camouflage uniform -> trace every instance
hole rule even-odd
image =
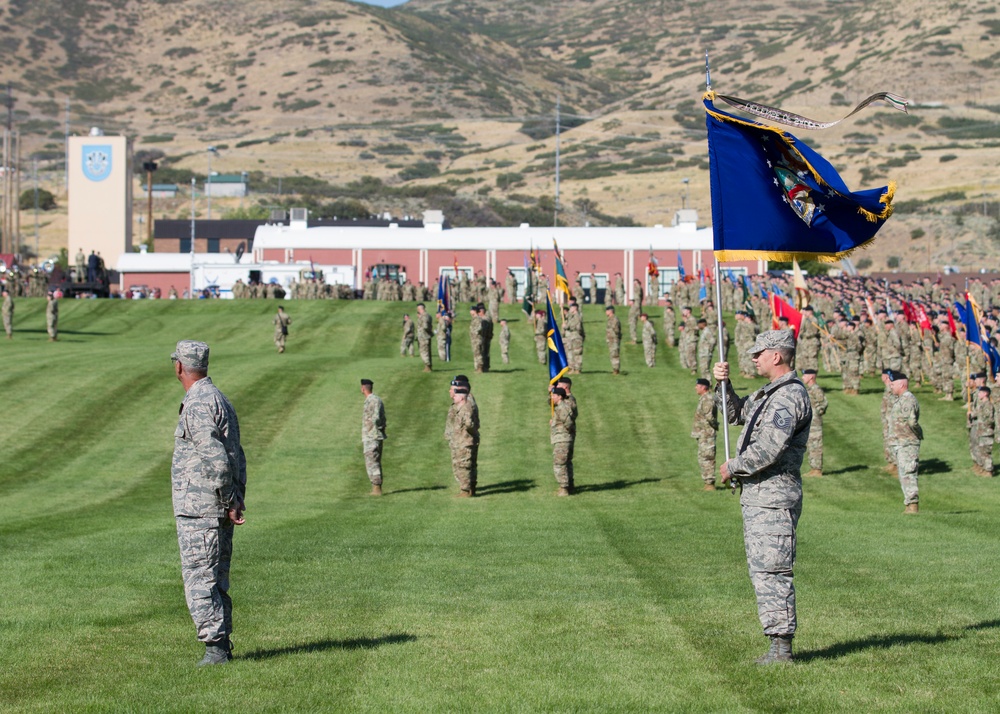
[[[242,506],[245,497],[246,477],[246,460],[240,441],[240,432],[237,416],[230,402],[207,376],[190,386],[182,402],[175,432],[175,442],[171,470],[173,501],[186,599],[200,641],[210,644],[220,643],[227,648],[232,631],[232,603],[228,594],[230,566],[233,542],[233,524],[227,516],[227,511]],[[207,371],[208,345],[182,340],[173,356],[189,367],[200,361]]]
[[[884,458],[890,464],[892,468],[895,468],[895,461],[891,450],[889,446],[889,415],[895,403],[897,398],[892,392],[890,386],[886,384],[884,390],[880,409],[882,425],[884,450]]]
[[[400,348],[400,352],[401,356],[414,356],[414,350],[413,344],[414,340],[414,326],[412,320],[407,318],[408,319],[404,319],[403,327],[403,331]]]
[[[547,326],[547,319],[544,313],[538,313],[536,312],[533,319],[534,325],[534,336],[537,355],[540,364],[545,364],[547,356],[547,344],[546,340]]]
[[[475,372],[484,372],[484,320],[473,311],[471,315],[469,330],[470,341],[473,357]]]
[[[809,464],[811,471],[822,472],[823,466],[823,417],[828,407],[828,401],[821,387],[815,383],[805,385],[812,409],[812,419],[807,446]]]
[[[383,477],[381,461],[384,441],[386,437],[386,419],[384,405],[380,397],[374,394],[368,394],[365,399],[363,406],[362,425],[362,443],[367,474],[372,486],[382,486]]]
[[[433,325],[431,316],[426,310],[418,315],[417,322],[417,338],[420,356],[425,366],[425,371],[430,371],[432,365],[431,342],[433,334]]]
[[[484,311],[480,317],[482,321],[482,362],[483,372],[488,372],[491,367],[491,348],[494,331],[494,324],[488,312]]]
[[[450,318],[443,314],[438,316],[438,328],[436,334],[439,359],[443,361],[450,361],[451,327],[451,323]]]
[[[46,315],[47,331],[51,342],[58,340],[58,323],[59,303],[58,299],[53,296],[49,296],[46,307]]]
[[[699,333],[697,344],[697,367],[699,376],[706,379],[711,377],[712,364],[717,342],[716,337],[717,333],[715,328],[710,323]]]
[[[657,337],[652,322],[647,319],[643,321],[642,334],[642,341],[646,365],[651,368],[655,366],[655,362],[657,345]]]
[[[581,314],[578,307],[577,310],[570,309],[563,323],[563,338],[570,370],[579,374],[582,370],[582,364],[585,333]]]
[[[918,462],[920,442],[923,437],[919,421],[919,405],[914,395],[907,391],[896,398],[888,416],[888,445],[897,469],[901,488],[904,495],[904,505],[918,504]]]
[[[664,308],[663,317],[663,328],[665,339],[665,344],[672,349],[676,344],[676,317],[674,308],[668,305]]]
[[[798,338],[796,350],[796,368],[802,370],[819,368],[819,355],[821,344],[821,337],[818,324],[811,311],[804,311]]]
[[[5,332],[8,339],[12,339],[12,323],[14,311],[14,302],[9,292],[3,298],[2,308],[0,308],[0,314],[2,314],[2,319]]]
[[[936,354],[936,364],[935,368],[936,384],[938,390],[942,392],[944,400],[954,400],[954,381],[955,339],[946,327],[940,331],[938,350]]]
[[[796,529],[801,511],[802,489],[800,470],[807,443],[812,414],[808,393],[791,370],[745,398],[738,398],[729,381],[725,382],[730,423],[748,425],[742,430],[738,443],[738,455],[728,462],[729,473],[741,481],[745,547],[750,576],[757,598],[758,612],[765,636],[791,638],[796,630],[795,595],[792,570],[796,551]],[[776,331],[761,333],[758,341],[769,339]],[[719,388],[718,399],[723,398]]]
[[[716,439],[718,428],[717,407],[711,391],[707,391],[699,397],[692,426],[691,437],[697,440],[697,457],[702,479],[706,486],[714,486],[715,482],[716,458]]]
[[[446,424],[445,435],[450,447],[453,473],[461,492],[474,496],[477,483],[477,470],[478,450],[480,441],[478,411],[469,396],[465,401],[451,406]]]
[[[620,352],[621,330],[620,319],[612,312],[607,313],[606,332],[606,337],[613,374],[620,374]]]
[[[882,359],[884,368],[902,372],[905,355],[905,350],[903,345],[899,327],[895,326],[888,329],[887,328]]]
[[[636,344],[637,340],[637,335],[639,316],[641,313],[641,307],[637,300],[629,306],[628,318],[630,337],[632,344]]]
[[[274,335],[274,341],[279,353],[283,353],[285,350],[286,339],[288,332],[288,327],[291,323],[291,318],[282,311],[280,311],[274,316],[273,323],[275,328]]]
[[[550,422],[550,440],[553,446],[553,464],[555,478],[560,488],[572,491],[574,484],[573,458],[576,428],[576,413],[572,402],[568,398],[564,398],[554,407],[553,416]]]
[[[509,364],[509,350],[511,335],[509,325],[503,323],[499,335],[499,343],[501,352],[502,362],[505,364]]]
[[[861,377],[861,361],[863,350],[863,344],[859,334],[854,328],[843,330],[838,336],[838,340],[844,348],[842,362],[842,386],[844,394],[851,394],[855,395],[859,393]]]
[[[995,414],[994,407],[989,399],[983,399],[977,391],[969,415],[969,428],[970,454],[974,464],[984,476],[993,476],[993,469],[992,455],[995,429]]]

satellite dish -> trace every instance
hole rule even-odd
[[[246,246],[245,241],[241,241],[236,250],[236,262],[238,263],[245,252]]]

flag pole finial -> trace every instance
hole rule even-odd
[[[711,93],[712,89],[712,85],[710,72],[709,55],[708,51],[706,49],[705,54],[705,75],[706,91]]]

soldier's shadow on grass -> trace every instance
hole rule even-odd
[[[414,492],[429,491],[446,490],[448,486],[440,485],[433,485],[435,486],[418,487],[388,491],[383,494],[383,497],[388,496]]]
[[[920,460],[919,465],[919,475],[931,475],[938,474],[949,473],[953,470],[948,462],[933,458],[935,459]]]
[[[612,490],[619,490],[650,483],[656,483],[662,480],[658,478],[646,478],[632,481],[628,481],[621,479],[613,481],[595,484],[587,484],[574,487],[577,493],[598,492]]]
[[[938,634],[903,634],[875,636],[841,643],[837,643],[821,649],[796,653],[795,658],[796,662],[807,662],[815,660],[829,660],[841,658],[854,653],[872,649],[885,649],[913,644],[939,644],[959,639],[962,635]]]
[[[417,636],[409,634],[394,634],[371,638],[357,638],[342,640],[320,640],[299,645],[269,649],[255,650],[238,657],[245,660],[261,661],[285,655],[304,654],[314,652],[320,652],[335,649],[345,650],[372,649],[387,645],[402,644],[417,641]]]
[[[481,484],[477,485],[476,492],[477,497],[482,496],[500,495],[500,494],[524,492],[534,489],[536,486],[536,481],[529,479],[518,479],[488,484]]]
[[[845,474],[855,472],[868,470],[870,467],[864,464],[854,464],[856,465],[847,466],[840,469],[827,471],[825,473],[829,475]]]

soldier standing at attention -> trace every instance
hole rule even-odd
[[[668,298],[665,305],[662,319],[666,346],[673,348],[676,344],[676,316],[672,301]]]
[[[823,433],[822,429],[823,417],[828,407],[828,401],[822,389],[817,383],[817,369],[803,369],[802,379],[807,391],[812,409],[813,416],[807,446],[810,470],[805,476],[810,477],[821,477],[823,465]]]
[[[995,430],[995,410],[990,398],[991,392],[990,388],[984,385],[977,388],[974,400],[970,407],[968,419],[970,446],[970,452],[973,462],[973,470],[975,474],[985,477],[993,477],[993,466],[992,455]]]
[[[482,362],[483,372],[489,372],[491,365],[491,346],[493,337],[494,325],[492,320],[483,303],[477,304],[477,313],[482,321]]]
[[[478,415],[468,400],[470,388],[467,382],[459,382],[457,378],[452,383],[452,397],[453,403],[446,423],[445,436],[448,440],[451,452],[453,474],[461,489],[456,496],[466,498],[475,496],[477,480],[477,464],[479,441],[479,424]]]
[[[470,307],[470,324],[469,328],[470,344],[473,356],[474,366],[475,373],[483,373],[483,322],[478,313],[475,305]]]
[[[709,378],[711,371],[711,366],[717,342],[714,324],[707,322],[704,318],[698,319],[697,362],[698,374],[703,378]]]
[[[279,305],[277,309],[277,314],[273,320],[275,329],[274,334],[274,342],[278,349],[278,353],[283,353],[285,350],[286,339],[288,334],[288,327],[291,323],[291,318],[285,314],[283,307]]]
[[[748,569],[756,594],[759,618],[765,635],[771,638],[770,649],[756,661],[763,665],[791,661],[792,640],[797,629],[793,569],[796,551],[796,530],[802,506],[802,486],[800,470],[807,443],[812,413],[807,391],[792,367],[795,356],[794,335],[789,331],[771,330],[759,334],[751,350],[758,374],[768,379],[770,383],[745,398],[738,397],[729,380],[729,365],[725,362],[716,362],[713,372],[718,384],[718,399],[726,398],[730,423],[745,425],[738,442],[738,455],[720,466],[722,484],[736,477],[742,485],[741,502]]]
[[[451,321],[450,316],[443,312],[438,315],[438,328],[436,333],[439,358],[443,361],[450,361],[451,329]]]
[[[550,439],[553,446],[553,458],[554,474],[559,487],[556,496],[567,496],[572,495],[574,486],[573,473],[573,454],[576,430],[574,409],[566,398],[567,394],[564,388],[559,385],[551,389],[551,398],[554,405],[553,415],[550,421]]]
[[[424,372],[432,372],[432,358],[430,345],[433,332],[433,325],[431,315],[427,312],[424,303],[419,303],[416,308],[418,316],[417,325],[417,339],[419,347],[419,352],[424,365]]]
[[[890,370],[884,368],[881,374],[881,379],[884,385],[884,389],[880,409],[882,424],[883,435],[884,457],[887,463],[883,470],[896,476],[897,470],[895,460],[889,445],[889,415],[896,400],[896,396],[893,392],[889,376]]]
[[[641,308],[633,298],[629,302],[629,308],[628,319],[631,342],[633,344],[637,344],[637,337],[639,316],[641,313]]]
[[[653,368],[655,363],[657,344],[657,337],[655,330],[646,313],[641,313],[640,318],[642,325],[642,341],[645,361],[648,367]]]
[[[579,374],[582,370],[583,351],[585,335],[579,304],[575,301],[570,301],[568,313],[563,323],[563,336],[570,368],[572,372]]]
[[[499,321],[501,326],[499,334],[499,342],[501,351],[501,355],[503,364],[509,364],[509,350],[511,335],[506,319],[502,319]]]
[[[86,256],[81,248],[78,248],[78,251],[75,257],[75,282],[80,283],[84,282],[87,276],[86,267]]]
[[[384,441],[386,437],[386,419],[383,401],[373,393],[373,381],[368,379],[361,379],[361,392],[364,397],[362,421],[362,443],[367,475],[372,485],[371,496],[381,496],[383,479],[381,461]]]
[[[819,365],[819,354],[821,346],[820,328],[814,314],[814,309],[810,306],[805,306],[802,312],[802,319],[799,332],[796,352],[797,366],[804,370],[808,369],[817,370]]]
[[[594,305],[597,304],[597,283],[595,274],[591,273],[589,276],[590,283],[588,292],[590,304]]]
[[[5,288],[2,292],[3,302],[0,311],[2,314],[2,320],[7,339],[12,339],[12,323],[14,311],[14,303],[9,291]]]
[[[185,390],[176,430],[171,472],[173,503],[187,604],[197,630],[198,640],[206,644],[206,652],[198,666],[225,664],[231,659],[232,603],[228,593],[234,526],[242,525],[246,483],[246,459],[241,445],[238,418],[231,404],[208,376],[209,346],[203,342],[181,340],[172,356],[175,374]]]
[[[58,322],[59,304],[58,299],[52,292],[47,293],[46,317],[47,329],[50,343],[58,340]]]
[[[413,344],[415,331],[413,323],[408,313],[404,313],[403,320],[403,330],[400,349],[401,356],[414,356],[414,351]]]
[[[718,428],[717,409],[711,390],[711,385],[707,379],[699,378],[696,382],[695,391],[699,398],[692,426],[691,437],[697,440],[697,458],[705,491],[715,491],[716,449],[716,437]]]
[[[533,321],[534,325],[534,336],[537,356],[540,364],[545,364],[547,355],[547,318],[544,310],[537,310],[534,315]]]
[[[888,369],[888,376],[892,392],[896,398],[888,415],[888,445],[896,466],[900,483],[904,496],[905,514],[917,514],[919,510],[918,503],[918,462],[920,442],[923,437],[919,421],[919,405],[915,397],[908,389],[908,378],[904,373]]]
[[[608,305],[605,310],[607,318],[606,325],[606,341],[608,346],[611,365],[613,374],[620,374],[620,354],[621,326],[620,321],[615,314],[614,306]]]

